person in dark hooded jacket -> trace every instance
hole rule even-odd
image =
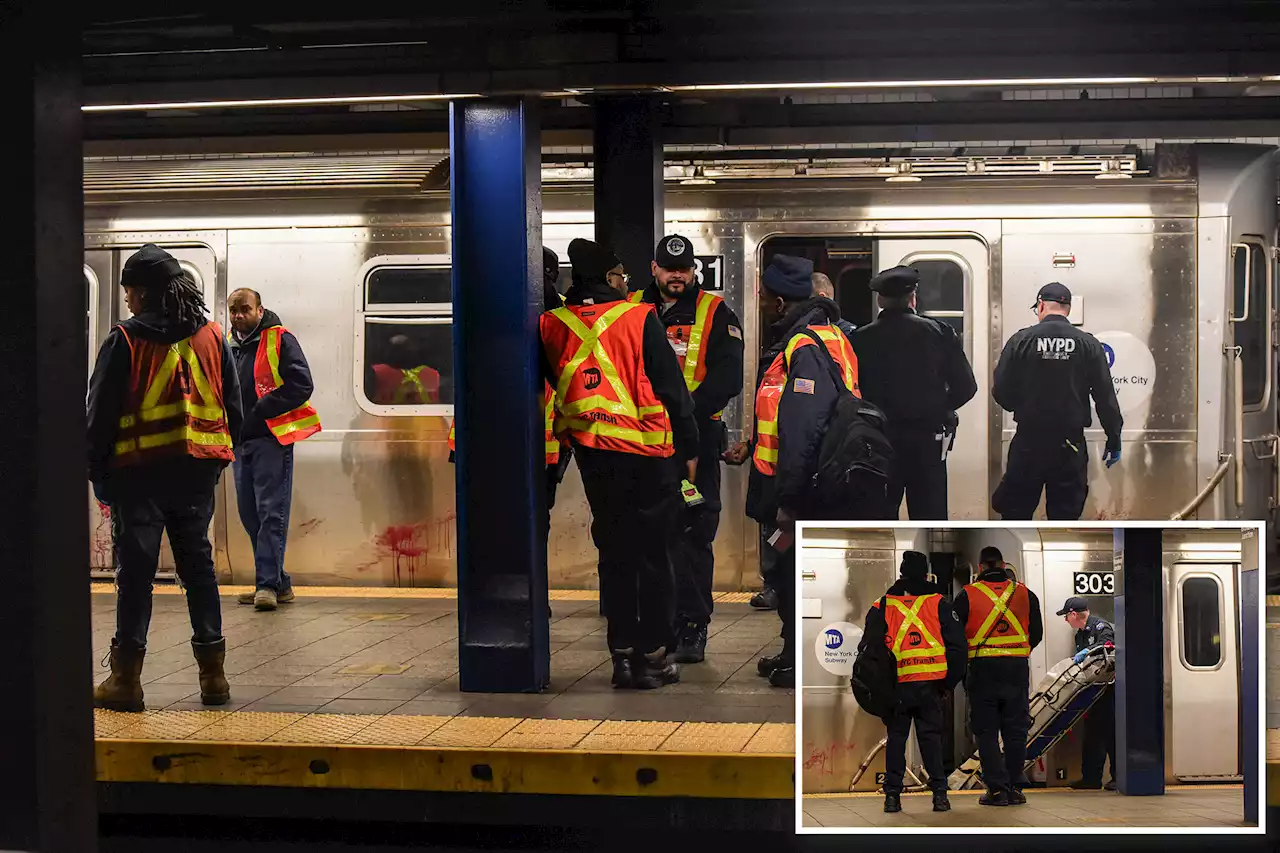
[[[746,514],[762,525],[767,544],[777,552],[764,582],[777,593],[777,609],[782,625],[783,648],[780,654],[758,660],[757,672],[778,687],[794,687],[794,645],[793,606],[796,583],[793,538],[794,522],[806,509],[821,442],[839,393],[828,365],[828,354],[836,361],[848,390],[858,394],[856,358],[846,337],[833,323],[840,317],[839,307],[829,298],[813,295],[812,260],[776,254],[762,276],[762,285],[774,299],[765,308],[775,318],[770,325],[770,342],[761,357],[755,409],[757,425],[751,443],[741,442],[724,453],[729,464],[742,464],[751,457]],[[826,345],[824,354],[808,335],[815,334]]]
[[[277,313],[263,307],[259,293],[248,289],[238,289],[228,297],[228,307],[232,328],[230,339],[238,371],[245,416],[242,443],[234,468],[239,515],[255,551],[255,591],[239,596],[240,604],[253,604],[257,610],[275,610],[278,604],[294,600],[291,578],[283,569],[292,495],[294,442],[319,430],[318,417],[308,404],[315,385],[298,339],[290,332],[269,332],[283,327]],[[279,345],[275,366],[265,371],[259,363],[259,349],[270,344]],[[315,424],[300,432],[288,432],[288,426],[279,422],[295,417],[294,423]]]
[[[933,797],[933,811],[949,811],[941,734],[946,696],[965,676],[966,646],[964,628],[937,584],[929,580],[928,556],[918,551],[905,551],[900,566],[900,578],[885,592],[886,612],[881,612],[879,599],[868,611],[859,652],[870,642],[886,642],[898,662],[898,683],[893,714],[884,720],[887,732],[885,755],[885,813],[901,812],[900,798],[906,766],[905,751],[913,722]]]
[[[101,346],[90,382],[87,404],[88,473],[97,499],[110,507],[117,561],[116,633],[111,643],[110,675],[95,691],[95,706],[121,711],[144,711],[141,676],[151,612],[151,591],[158,564],[162,533],[167,531],[185,593],[193,631],[192,648],[198,665],[201,699],[207,705],[226,704],[230,690],[223,671],[225,651],[217,584],[208,533],[218,479],[237,449],[243,411],[233,358],[217,325],[207,321],[201,290],[172,255],[149,243],[126,261],[121,277],[127,305],[134,316],[113,328]]]

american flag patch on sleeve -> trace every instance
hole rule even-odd
[[[803,393],[813,395],[815,392],[815,384],[813,380],[800,378],[795,378],[793,386],[795,393]]]

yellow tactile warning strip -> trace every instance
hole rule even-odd
[[[457,588],[438,588],[299,586],[294,589],[299,598],[442,599],[457,599]],[[551,601],[596,601],[599,597],[598,590],[561,589],[549,591],[548,596]],[[751,591],[741,592],[718,592],[713,594],[713,600],[717,603],[747,603],[755,593]],[[220,595],[231,596],[253,591],[251,586],[225,585],[219,587]],[[386,621],[395,621],[406,617],[401,614],[362,614],[351,618],[360,620],[379,619]],[[160,595],[177,595],[183,592],[176,584],[159,584],[154,589],[154,593]],[[91,583],[91,591],[100,594],[115,594],[114,583],[104,582]]]
[[[883,794],[877,791],[849,792],[803,794],[804,800],[817,799],[837,800],[844,799],[881,798]],[[1165,790],[1241,790],[1244,786],[1240,783],[1224,784],[1166,784]],[[1056,787],[1027,790],[1031,793],[1076,794],[1096,794],[1097,791],[1076,790],[1066,786]],[[985,788],[980,788],[948,791],[949,796],[978,796],[985,793]],[[904,792],[903,796],[916,796],[920,797],[931,796],[929,791]]]
[[[98,781],[355,788],[382,790],[434,790],[625,796],[667,796],[789,799],[793,796],[795,727],[791,724],[602,721],[525,719],[506,717],[311,714],[234,711],[150,711],[133,715],[96,710]]]
[[[1269,762],[1280,762],[1280,730],[1276,729],[1268,729],[1266,733],[1266,760]]]
[[[1266,607],[1280,607],[1280,595],[1268,595],[1266,598]]]

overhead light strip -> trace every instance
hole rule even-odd
[[[676,85],[662,87],[664,91],[681,92],[807,90],[812,89],[903,89],[1003,87],[1018,88],[1042,86],[1183,85],[1263,82],[1280,79],[1280,75],[1251,75],[1232,77],[1221,76],[1177,77],[1147,76],[1121,77],[952,79],[916,80],[742,83]]]
[[[241,108],[338,105],[350,105],[372,103],[398,103],[431,102],[478,98],[483,97],[477,93],[462,93],[458,94],[418,94],[295,98],[143,103],[137,104],[103,104],[82,106],[82,112],[92,113]]]

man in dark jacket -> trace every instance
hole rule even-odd
[[[1040,288],[1034,309],[1040,322],[1015,333],[1004,347],[994,372],[993,397],[1002,408],[1013,413],[1018,428],[1009,448],[1005,474],[992,497],[992,507],[1004,519],[1030,520],[1044,492],[1048,520],[1079,520],[1087,498],[1088,453],[1083,431],[1092,425],[1090,397],[1095,401],[1099,421],[1106,435],[1104,462],[1108,469],[1120,460],[1123,419],[1113,385],[1106,349],[1095,337],[1071,324],[1069,318],[1072,296],[1069,289],[1057,281]]]
[[[170,254],[149,243],[127,260],[120,279],[132,317],[113,328],[102,345],[90,383],[87,404],[88,473],[98,500],[110,506],[117,560],[117,628],[111,650],[111,675],[95,692],[95,705],[121,711],[144,711],[141,673],[151,612],[151,588],[157,569],[162,534],[167,531],[186,598],[193,631],[192,646],[199,667],[202,702],[212,705],[228,702],[230,690],[222,671],[225,654],[218,590],[208,533],[217,481],[237,445],[243,417],[234,360],[217,326],[208,322],[201,290]]]
[[[1030,652],[1043,640],[1043,623],[1039,600],[1032,591],[1011,577],[999,549],[985,546],[980,553],[979,575],[957,596],[954,607],[957,619],[964,628],[970,657],[968,685],[970,708],[970,729],[977,740],[983,769],[982,776],[988,790],[979,800],[982,805],[1000,806],[1025,804],[1026,798],[1021,789],[1029,725]]]
[[[668,235],[659,240],[651,266],[653,280],[647,288],[628,297],[655,306],[693,399],[700,440],[696,486],[704,501],[686,510],[676,548],[677,622],[676,662],[697,663],[704,659],[708,628],[713,610],[714,543],[721,511],[721,455],[726,451],[726,430],[720,414],[741,391],[743,370],[743,338],[740,320],[721,296],[702,290],[695,277],[696,259],[691,241],[681,235]]]
[[[813,295],[813,263],[808,259],[776,254],[762,275],[761,284],[773,299],[765,305],[771,338],[761,357],[755,411],[757,421],[752,442],[739,442],[724,454],[729,464],[741,464],[752,458],[745,513],[762,525],[767,545],[776,551],[776,557],[768,564],[766,584],[777,592],[777,610],[782,624],[783,652],[758,660],[758,673],[777,687],[794,687],[794,646],[793,605],[797,580],[795,576],[794,523],[805,509],[824,431],[839,393],[828,367],[827,357],[804,333],[836,333],[835,346],[842,351],[840,368],[852,377],[852,392],[857,393],[856,359],[840,332],[832,324],[840,315],[838,307],[828,298]],[[797,343],[787,359],[786,351],[793,340]]]
[[[290,577],[284,570],[285,551],[291,505],[294,455],[292,443],[282,443],[266,422],[306,406],[315,387],[308,364],[296,337],[287,331],[279,335],[278,373],[283,384],[273,389],[256,385],[255,368],[265,331],[283,325],[275,312],[264,308],[258,292],[242,288],[231,293],[227,303],[232,327],[230,340],[235,356],[245,414],[242,443],[233,466],[240,518],[255,551],[255,591],[239,596],[240,604],[253,604],[257,610],[275,610],[278,603],[286,603],[295,599]]]
[[[881,612],[878,599],[868,611],[859,652],[870,642],[886,642],[898,661],[898,680],[893,713],[886,721],[884,812],[901,812],[900,798],[906,766],[905,752],[913,721],[932,796],[934,812],[950,810],[944,766],[942,741],[943,715],[947,695],[963,679],[966,665],[964,631],[937,584],[929,580],[928,556],[918,551],[905,551],[900,566],[900,578],[885,592],[886,612]],[[936,596],[936,602],[918,601],[924,596]]]
[[[888,420],[888,435],[895,452],[894,472],[889,483],[889,499],[895,518],[904,495],[911,520],[945,520],[948,516],[946,456],[954,439],[958,420],[955,412],[974,396],[978,387],[960,341],[950,325],[915,313],[919,275],[915,269],[900,266],[880,273],[870,282],[881,310],[875,320],[854,333],[853,342],[859,361],[861,390],[865,399],[881,408]]]
[[[1072,789],[1095,790],[1101,787],[1105,759],[1110,759],[1110,778],[1104,787],[1109,791],[1116,790],[1115,740],[1116,735],[1113,686],[1107,686],[1085,716],[1081,766],[1082,777],[1070,783]],[[1115,644],[1115,631],[1112,625],[1099,617],[1090,613],[1087,599],[1071,596],[1057,613],[1074,629],[1075,653],[1072,658],[1077,664],[1082,662],[1091,650]]]

